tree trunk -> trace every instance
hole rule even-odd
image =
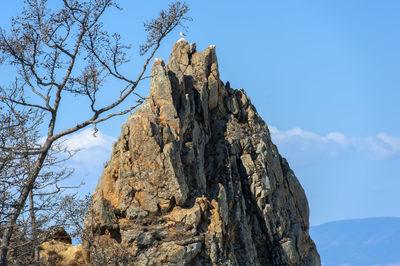
[[[30,215],[31,227],[33,250],[34,265],[40,265],[40,258],[39,245],[37,227],[35,213],[34,207],[34,203],[33,190],[31,190],[29,194],[30,210]]]
[[[44,162],[52,143],[49,142],[44,144],[44,150],[39,156],[36,162],[33,170],[26,180],[20,195],[16,202],[14,209],[11,212],[4,229],[3,234],[1,241],[0,248],[0,266],[7,266],[7,253],[9,248],[11,236],[17,220],[33,187],[33,185],[42,167]]]

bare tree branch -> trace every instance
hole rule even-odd
[[[183,26],[183,22],[191,19],[185,16],[189,9],[187,5],[179,1],[171,3],[167,9],[161,11],[158,17],[143,24],[147,34],[146,43],[140,46],[140,55],[149,54],[144,59],[139,72],[132,77],[122,73],[120,67],[129,62],[128,52],[131,46],[122,43],[122,38],[118,33],[111,34],[103,28],[102,18],[107,10],[111,8],[120,9],[115,0],[60,0],[62,4],[57,10],[48,9],[47,0],[25,0],[23,9],[19,16],[12,19],[12,25],[9,33],[0,28],[0,62],[14,68],[16,76],[15,81],[9,86],[0,89],[0,151],[0,194],[5,200],[0,202],[0,227],[3,228],[0,245],[0,265],[5,265],[13,236],[24,238],[25,231],[17,234],[18,222],[31,220],[31,230],[36,231],[42,224],[38,210],[47,211],[51,209],[44,201],[34,198],[51,197],[50,202],[54,201],[66,187],[58,186],[58,181],[72,173],[59,165],[63,161],[56,158],[62,153],[66,159],[70,156],[57,146],[61,138],[91,125],[96,125],[117,116],[129,113],[146,100],[135,91],[141,82],[149,77],[148,72],[149,65],[159,48],[163,39],[178,26]],[[60,106],[66,103],[66,94],[86,97],[90,103],[86,106],[89,111],[85,119],[78,118],[73,124],[61,131],[58,121],[62,110]],[[108,100],[105,87],[109,80],[116,80],[121,86],[116,95]],[[122,108],[121,104],[131,96],[136,98],[135,104]],[[38,234],[32,236],[36,248],[38,243]],[[39,133],[39,128],[46,128],[47,134]],[[28,197],[30,201],[29,209],[26,204]],[[45,187],[53,187],[45,192]],[[19,134],[23,128],[24,134]]]

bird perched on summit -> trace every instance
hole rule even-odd
[[[181,37],[185,37],[187,35],[182,32],[181,32],[179,33]]]

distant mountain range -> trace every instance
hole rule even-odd
[[[317,246],[318,251],[321,257],[322,265],[327,266],[339,265],[344,266],[354,266],[381,265],[389,266],[400,265],[400,218],[368,218],[364,219],[348,220],[331,222],[310,228],[310,234]]]

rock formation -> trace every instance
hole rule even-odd
[[[107,164],[94,192],[92,208],[85,220],[85,227],[90,237],[83,243],[93,264],[119,262],[128,265],[320,265],[320,259],[315,246],[308,233],[309,225],[309,210],[305,193],[286,160],[280,156],[276,147],[271,141],[267,126],[258,114],[243,90],[235,90],[220,81],[215,46],[210,46],[203,52],[197,52],[195,46],[182,39],[175,44],[166,67],[162,59],[155,59],[151,71],[151,91],[145,103],[131,115],[121,129],[121,135],[113,147],[111,159]]]
[[[40,265],[49,266],[59,265],[62,266],[78,266],[91,265],[87,260],[86,255],[82,248],[82,245],[72,245],[71,243],[67,243],[63,241],[55,240],[50,240],[40,245]]]
[[[54,232],[48,232],[51,234],[47,237],[51,239],[45,242],[40,245],[40,265],[49,266],[59,265],[66,266],[79,266],[90,265],[87,255],[89,254],[82,249],[82,245],[72,245],[72,240],[69,234],[65,230],[64,228],[55,228]],[[25,265],[25,263],[14,263],[17,265]]]

